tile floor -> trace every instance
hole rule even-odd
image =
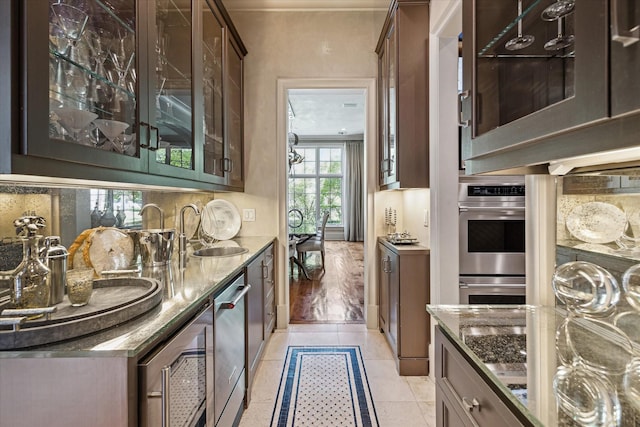
[[[239,427],[265,427],[269,426],[288,345],[360,345],[380,427],[435,427],[435,384],[430,377],[402,377],[397,374],[391,351],[382,334],[377,330],[367,330],[364,324],[291,324],[287,330],[276,330],[265,350],[262,361],[257,371],[250,406],[244,413]]]

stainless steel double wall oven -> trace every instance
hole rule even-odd
[[[525,302],[525,188],[523,176],[488,176],[484,177],[461,177],[459,187],[459,228],[460,304],[516,304]]]

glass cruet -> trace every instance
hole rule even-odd
[[[50,288],[46,278],[50,272],[49,268],[43,263],[39,256],[40,252],[39,244],[42,236],[38,234],[38,231],[45,227],[46,222],[44,218],[37,216],[24,216],[15,220],[16,233],[22,238],[23,244],[23,259],[13,272],[13,283],[11,295],[11,301],[14,307],[18,309],[33,308],[43,308],[49,306]]]

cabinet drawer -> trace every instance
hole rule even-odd
[[[465,413],[480,426],[497,427],[501,426],[510,427],[523,425],[499,397],[494,392],[457,349],[444,335],[438,326],[436,330],[436,379],[438,390],[444,394],[459,413]],[[469,409],[470,404],[474,405]]]

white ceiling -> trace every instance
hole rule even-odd
[[[363,89],[289,89],[289,104],[291,109],[290,130],[300,136],[333,136],[363,134],[365,123],[365,95]]]

